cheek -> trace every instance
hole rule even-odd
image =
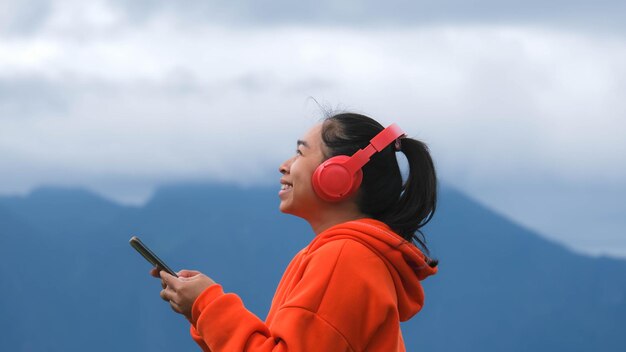
[[[296,173],[293,173],[294,177],[293,181],[294,185],[294,188],[296,188],[299,190],[305,190],[310,184],[311,176],[308,172],[308,170],[303,170],[301,167],[300,169],[296,169]]]
[[[298,163],[298,161],[305,161],[303,160],[297,160],[292,167],[292,173],[294,176],[294,186],[304,191],[312,190],[312,185],[311,181],[313,173],[316,170],[317,164],[306,163],[304,162]]]

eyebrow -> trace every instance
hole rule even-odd
[[[306,141],[300,140],[297,141],[297,146],[303,145],[303,146],[308,148],[309,146],[309,145]]]

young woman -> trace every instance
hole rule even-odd
[[[421,252],[414,242],[428,254],[420,229],[432,218],[436,205],[436,175],[427,147],[419,141],[406,137],[396,124],[385,129],[371,118],[359,114],[343,113],[329,117],[309,130],[297,144],[296,154],[278,167],[281,174],[280,211],[306,219],[316,235],[310,243],[296,255],[287,268],[277,289],[267,319],[263,321],[247,310],[237,295],[223,292],[222,287],[201,272],[182,270],[178,278],[153,268],[152,275],[162,279],[161,297],[191,322],[191,336],[206,351],[405,351],[399,323],[413,317],[422,308],[424,296],[420,281],[437,272],[437,263]],[[395,152],[403,152],[408,160],[409,174],[404,183]]]

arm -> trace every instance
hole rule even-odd
[[[225,294],[219,285],[212,286],[202,292],[193,305],[191,320],[202,340],[215,351],[302,351],[313,350],[352,351],[365,349],[370,340],[379,330],[379,326],[395,321],[398,325],[395,291],[388,270],[380,258],[366,247],[354,241],[332,241],[311,254],[305,261],[301,277],[278,310],[269,327],[245,308],[239,297],[233,294]]]
[[[276,322],[270,331],[268,326],[256,316],[245,308],[240,298],[236,295],[231,293],[225,294],[219,285],[215,285],[203,292],[197,299],[192,311],[192,324],[195,320],[195,326],[203,342],[214,351],[300,351],[315,350],[352,351],[343,337],[337,330],[314,313],[306,309],[297,307],[289,307],[280,309],[275,318]]]

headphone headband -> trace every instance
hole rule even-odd
[[[397,139],[405,135],[404,131],[395,123],[389,126],[372,138],[368,146],[355,152],[344,164],[344,167],[352,173],[355,173],[365,165],[375,153],[381,151]]]

